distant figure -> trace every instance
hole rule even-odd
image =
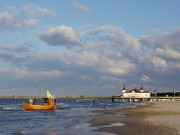
[[[33,104],[33,99],[29,99],[29,104]]]
[[[37,102],[37,99],[35,98],[33,101],[34,106]]]

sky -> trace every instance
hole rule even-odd
[[[0,1],[0,96],[12,96],[15,94],[18,96],[40,96],[45,95],[46,89],[57,96],[105,96],[120,95],[124,86],[129,90],[143,86],[144,90],[150,91],[157,90],[157,92],[180,92],[180,7],[180,0],[102,0],[75,0],[77,1],[69,0],[17,0],[19,1],[10,0]]]

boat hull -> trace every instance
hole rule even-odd
[[[22,104],[25,110],[28,111],[34,111],[47,110],[56,110],[56,102],[55,104],[47,105],[35,105],[27,104],[23,102],[22,103]]]

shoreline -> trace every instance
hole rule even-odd
[[[156,102],[151,102],[147,105],[141,105],[134,108],[117,109],[113,110],[109,110],[95,111],[95,112],[100,114],[98,115],[94,115],[91,121],[87,122],[90,123],[92,127],[102,127],[94,131],[102,132],[106,132],[115,134],[126,135],[157,135],[161,134],[166,135],[180,135],[180,101],[158,101]],[[126,125],[124,126],[112,126],[108,127],[111,123],[121,123]]]

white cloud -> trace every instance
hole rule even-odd
[[[99,27],[88,31],[87,34],[91,34],[96,35],[101,32],[107,31],[114,32],[118,31],[122,32],[124,31],[120,28],[116,28],[110,25],[104,25],[106,26],[101,26]]]
[[[111,43],[111,47],[115,49],[115,50],[119,50],[123,51],[125,50],[129,52],[134,51],[138,52],[142,51],[139,43],[138,39],[135,38],[129,35],[122,30],[122,28],[116,27],[114,27],[110,25],[104,25],[106,26],[101,26],[95,29],[87,31],[85,35],[94,35],[97,39],[98,35],[101,42],[102,38],[103,40],[107,40]]]
[[[73,69],[71,68],[78,69],[81,73],[82,67],[84,71],[85,70],[90,70],[90,69],[95,73],[100,73],[112,75],[129,75],[136,67],[136,65],[128,60],[126,59],[112,59],[105,55],[104,57],[102,53],[101,55],[96,53],[88,52],[83,51],[83,52],[66,51],[63,53],[54,53],[50,55],[49,56],[51,60],[57,60],[56,63],[60,62],[58,63],[61,65],[62,65],[68,69],[68,68]]]
[[[77,2],[74,2],[72,3],[76,9],[81,10],[87,13],[88,13],[92,12],[86,7],[82,5]]]
[[[45,8],[42,8],[39,6],[31,4],[27,4],[29,5],[25,5],[19,12],[21,14],[27,14],[32,16],[36,16],[49,17],[47,18],[54,16],[55,14],[56,13]]]
[[[44,17],[48,18],[55,15],[55,13],[46,9],[47,8],[41,8],[38,6],[30,4],[25,6],[21,9],[16,9],[15,7],[11,6],[5,8],[13,12],[0,12],[0,30],[3,31],[13,31],[19,29],[25,29],[34,27],[38,25],[40,21],[38,19],[34,19],[34,17]],[[27,19],[28,18],[30,19]]]
[[[180,58],[180,51],[179,53],[180,50],[174,50],[173,48],[161,49],[163,48],[158,48],[156,49],[157,53],[158,54],[159,54],[168,58],[171,58],[179,60]]]
[[[167,61],[163,59],[158,57],[153,57],[151,61],[155,67],[162,68],[167,68],[168,66],[167,62],[165,62]]]
[[[170,66],[173,68],[178,69],[180,70],[180,63],[174,62],[170,62]]]
[[[123,74],[127,75],[131,73],[131,71],[133,71],[136,67],[136,65],[132,63],[128,60],[127,61],[125,60],[112,60],[108,58],[100,58],[99,62],[96,66],[97,70],[100,72],[108,74],[117,75],[125,75]]]
[[[142,45],[144,53],[142,56],[143,61],[146,66],[147,69],[152,70],[150,71],[154,74],[161,74],[161,73],[168,76],[172,76],[171,75],[167,75],[168,73],[168,72],[175,76],[176,76],[175,70],[177,73],[179,69],[180,51],[180,45],[179,47],[180,41],[180,32],[179,28],[176,27],[174,32],[169,33],[167,32],[157,31],[156,29],[153,34],[147,35],[143,35],[140,39],[141,47]],[[151,63],[148,64],[149,60]]]
[[[5,69],[0,69],[2,73],[2,70],[4,74],[5,72],[6,76],[7,74],[12,75],[13,78],[18,78],[16,79],[24,78],[28,79],[26,78],[35,78],[38,79],[36,78],[46,77],[44,78],[49,77],[57,77],[62,75],[64,73],[60,73],[62,72],[56,70],[48,71],[39,71],[41,72],[33,71],[34,72],[26,70],[21,70],[17,68],[13,68],[15,69],[8,69],[4,70]]]
[[[5,46],[1,45],[0,46],[0,50],[9,52],[14,53],[15,51],[15,53],[19,52],[23,53],[24,52],[29,52],[30,50],[31,49],[27,46],[22,46],[24,45],[18,46],[11,46],[5,45],[7,46],[3,45]]]
[[[141,51],[141,48],[139,44],[138,40],[133,37],[128,35],[129,34],[121,33],[113,33],[109,34],[106,34],[105,37],[109,40],[110,40],[118,45],[115,46],[120,49],[121,48],[126,49],[130,51],[130,50],[137,51],[137,52]]]
[[[24,24],[25,28],[34,27],[38,25],[39,24],[39,20],[32,19],[30,20],[24,20]]]
[[[145,35],[141,36],[140,41],[142,45],[146,47],[150,50],[154,51],[163,55],[167,52],[167,53],[171,53],[170,54],[166,54],[167,58],[168,56],[169,55],[171,57],[177,58],[179,54],[176,52],[174,52],[180,50],[179,44],[180,42],[180,31],[177,27],[175,30],[175,32],[171,33],[163,32],[159,32],[159,31],[154,33],[151,35]],[[173,57],[172,54],[172,53],[175,53]]]
[[[5,29],[5,31],[8,30],[13,30],[17,28],[20,28],[21,27],[21,23],[18,17],[17,19],[16,17],[12,15],[7,12],[3,12],[5,13],[0,13],[0,29],[4,31]]]
[[[141,80],[146,81],[150,81],[152,79],[146,75],[142,75]]]
[[[65,46],[67,47],[80,46],[84,43],[81,42],[80,36],[79,38],[78,35],[76,35],[75,31],[70,27],[63,25],[61,25],[61,26],[49,28],[47,31],[44,31],[37,33],[38,37],[43,41],[50,45],[55,46]]]
[[[80,30],[84,34],[80,34],[72,28],[64,25],[56,27],[47,27],[47,30],[38,33],[39,38],[52,46],[64,46],[68,48],[54,52],[38,53],[40,52],[31,51],[31,48],[24,45],[20,46],[0,45],[0,61],[1,65],[0,70],[0,83],[2,87],[10,87],[6,82],[10,81],[15,86],[22,89],[26,87],[41,88],[42,90],[45,86],[58,90],[60,94],[63,88],[67,95],[74,89],[82,90],[80,89],[85,89],[88,91],[97,91],[100,93],[105,93],[110,94],[114,91],[118,92],[125,81],[130,90],[135,87],[143,81],[147,84],[148,88],[144,86],[147,89],[156,88],[161,86],[169,88],[172,87],[167,82],[175,84],[180,80],[179,73],[180,72],[178,39],[174,38],[178,36],[178,32],[171,34],[165,34],[160,32],[156,35],[146,35],[146,38],[138,39],[127,34],[120,28],[114,27],[110,25],[100,27],[86,31]],[[165,37],[172,41],[174,43],[168,42],[164,43]],[[138,57],[133,57],[131,53],[136,53]],[[113,90],[109,93],[109,89]],[[72,49],[73,46],[77,46]],[[83,44],[81,38],[84,42]]]

